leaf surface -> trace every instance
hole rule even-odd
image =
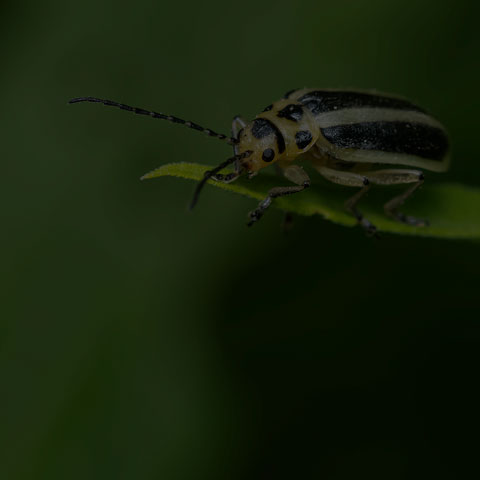
[[[453,183],[428,183],[428,176],[425,185],[409,199],[402,210],[407,214],[428,219],[431,224],[427,227],[411,227],[394,221],[384,215],[382,204],[402,191],[395,188],[378,187],[371,190],[366,198],[361,200],[359,207],[364,215],[381,231],[402,234],[444,238],[473,239],[480,239],[480,189]],[[335,223],[350,227],[356,225],[356,221],[344,210],[344,201],[357,190],[352,188],[334,185],[320,179],[307,190],[298,194],[275,199],[271,206],[302,215],[319,215]],[[258,200],[265,198],[269,189],[276,186],[289,185],[281,177],[265,174],[261,174],[251,179],[241,178],[229,184],[211,181],[207,184]],[[166,176],[178,177],[199,181],[211,167],[199,164],[182,162],[162,166],[144,175],[141,179],[149,179]],[[403,184],[402,189],[409,188]]]

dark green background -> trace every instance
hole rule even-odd
[[[195,212],[186,212],[194,184],[171,177],[140,183],[139,176],[165,162],[192,161],[215,165],[231,153],[227,145],[186,129],[94,105],[65,105],[71,96],[94,95],[178,115],[228,133],[232,116],[241,113],[250,118],[286,91],[303,86],[374,88],[404,95],[426,107],[447,125],[454,143],[453,167],[447,175],[428,174],[428,182],[448,180],[480,185],[478,147],[478,23],[474,0],[315,1],[171,2],[139,0],[135,2],[59,1],[2,2],[0,9],[2,200],[2,267],[0,339],[0,479],[240,479],[317,478],[334,479],[473,478],[478,471],[480,421],[478,383],[480,333],[478,280],[479,244],[384,235],[380,242],[366,238],[360,230],[336,226],[318,218],[297,218],[294,230],[287,237],[280,232],[281,212],[273,210],[252,230],[245,227],[246,214],[256,202],[207,187]]]

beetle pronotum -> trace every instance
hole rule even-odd
[[[216,133],[195,123],[172,116],[93,97],[72,98],[69,103],[93,102],[184,125],[225,141],[234,147],[234,155],[207,173],[196,188],[190,208],[196,205],[201,190],[209,178],[225,183],[233,182],[243,174],[253,177],[262,169],[274,163],[285,177],[292,182],[293,186],[273,188],[249,215],[248,226],[258,221],[275,198],[300,192],[310,186],[310,177],[296,161],[309,160],[315,169],[325,178],[337,184],[361,188],[358,192],[345,202],[346,207],[368,234],[375,234],[376,228],[357,210],[357,203],[372,185],[412,184],[405,192],[395,197],[384,205],[385,213],[396,220],[414,226],[426,226],[428,221],[405,215],[397,209],[424,183],[424,175],[418,168],[440,172],[447,171],[449,162],[449,141],[444,127],[421,108],[406,100],[393,95],[375,92],[331,89],[302,89],[290,91],[280,100],[268,106],[250,123],[237,116],[233,120],[231,137]],[[218,172],[234,163],[234,172],[225,175]],[[400,165],[416,169],[379,168],[383,165]]]

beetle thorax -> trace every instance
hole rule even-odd
[[[249,150],[253,152],[245,161],[243,166],[247,171],[255,172],[277,161],[293,161],[301,154],[309,150],[315,143],[319,136],[319,131],[314,118],[308,109],[301,104],[290,100],[281,100],[269,106],[261,113],[240,132],[238,149],[239,153]]]

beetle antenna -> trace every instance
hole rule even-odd
[[[200,131],[208,135],[226,141],[229,145],[234,145],[238,143],[238,140],[215,132],[210,129],[201,126],[193,122],[184,120],[171,115],[165,115],[165,114],[147,110],[140,108],[127,105],[105,99],[101,99],[93,97],[81,97],[72,99],[67,103],[71,104],[83,102],[100,103],[106,106],[111,106],[135,113],[136,114],[149,116],[153,118],[165,120],[174,123],[182,124],[192,129]]]
[[[191,202],[189,208],[191,210],[193,209],[198,201],[199,196],[204,186],[209,179],[220,171],[227,166],[251,155],[252,151],[248,150],[240,154],[235,155],[232,157],[226,160],[212,170],[206,171],[202,180],[198,183],[196,188]]]

